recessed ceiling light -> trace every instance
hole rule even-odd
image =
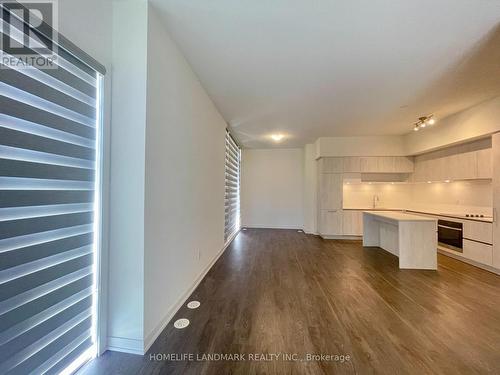
[[[431,181],[427,181],[428,184],[431,184],[433,182]]]
[[[445,183],[450,183],[450,180],[445,180]]]
[[[280,142],[284,137],[284,135],[282,134],[272,134],[271,137],[275,142]]]

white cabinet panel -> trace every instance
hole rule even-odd
[[[488,245],[477,242],[466,240],[464,240],[463,251],[463,256],[467,258],[486,265],[493,265],[493,247],[490,245]]]
[[[319,169],[320,173],[342,173],[343,171],[343,158],[339,157],[335,157],[333,158],[321,158],[319,162]]]
[[[498,269],[500,269],[500,217],[499,219],[500,211],[500,133],[497,133],[492,136],[492,144],[493,146],[492,151],[493,173],[493,208],[494,212],[493,235],[493,242],[494,246],[493,253],[493,266]]]
[[[395,160],[395,165],[396,171],[394,172],[401,173],[412,173],[414,170],[414,162],[412,157],[396,157]]]
[[[412,177],[412,181],[417,182],[455,180],[465,180],[483,178],[491,178],[492,171],[491,160],[491,153],[490,149],[476,151],[470,151],[451,154],[446,150],[433,153],[429,155],[420,156],[415,159],[414,172]]]
[[[348,210],[343,212],[343,234],[347,236],[363,236],[363,215],[362,211],[354,211]]]
[[[343,215],[342,210],[321,210],[320,219],[320,234],[325,235],[335,236],[339,236],[343,235],[343,221],[342,217]]]
[[[376,157],[361,157],[360,160],[361,173],[376,173],[379,171],[378,168],[378,158]]]
[[[481,222],[468,221],[464,221],[464,229],[463,227],[464,238],[477,241],[483,242],[489,244],[493,244],[493,224],[489,223]]]
[[[332,173],[324,173],[320,175],[319,191],[320,201],[320,209],[338,209],[342,208],[343,182],[342,178],[342,174]]]
[[[378,157],[376,158],[377,168],[375,172],[380,173],[395,173],[397,169],[396,166],[396,157]]]
[[[473,179],[477,178],[477,152],[466,152],[451,156],[450,166],[452,177],[452,179],[462,180],[469,179]]]
[[[488,179],[492,178],[493,173],[492,168],[492,149],[485,149],[477,151],[477,178],[484,179]]]
[[[361,158],[359,157],[344,157],[343,160],[343,171],[347,173],[360,173],[361,171]]]

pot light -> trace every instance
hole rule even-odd
[[[431,181],[427,181],[428,184],[431,184],[433,182]]]
[[[450,183],[450,180],[446,180],[443,182],[447,183]]]
[[[284,135],[282,134],[272,134],[271,136],[272,140],[276,142],[280,142],[284,137]]]

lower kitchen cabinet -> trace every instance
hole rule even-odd
[[[343,214],[342,210],[329,209],[325,210],[321,210],[320,217],[319,230],[321,235],[330,236],[339,236],[343,235]]]
[[[464,221],[463,226],[463,234],[464,238],[470,240],[477,241],[488,244],[493,244],[493,223],[482,222],[470,221]]]
[[[343,212],[343,234],[346,236],[363,236],[363,211],[347,210]]]
[[[493,263],[493,246],[491,245],[481,243],[464,239],[463,246],[463,255],[464,257],[477,262],[483,264],[491,266]]]

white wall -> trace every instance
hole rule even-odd
[[[413,155],[422,153],[446,146],[471,140],[489,135],[494,133],[500,131],[500,96],[479,104],[468,109],[443,119],[438,119],[437,123],[431,128],[427,128],[422,131],[409,133],[404,138],[405,148],[407,155]]]
[[[303,215],[304,155],[303,149],[244,149],[242,153],[241,198],[241,204],[242,226],[272,228],[302,228],[304,224]]]
[[[304,229],[305,233],[317,233],[317,182],[318,178],[317,173],[317,162],[315,158],[316,154],[315,144],[307,144],[304,148],[304,170],[303,193],[304,197],[303,201]]]
[[[164,28],[154,9],[150,7],[148,27],[147,114],[146,139],[145,202],[144,225],[145,229],[144,332],[146,349],[168,322],[200,278],[224,247],[224,200],[225,122],[217,110],[188,64]]]
[[[361,136],[359,137],[325,137],[319,138],[316,142],[316,158],[325,157],[350,156],[407,156],[402,136]]]
[[[147,6],[146,2],[128,1],[116,1],[113,10],[113,64],[112,77],[113,81],[112,108],[111,169],[110,198],[110,229],[108,315],[108,344],[112,349],[138,351],[143,345],[144,255],[144,185],[145,163],[146,67]]]

